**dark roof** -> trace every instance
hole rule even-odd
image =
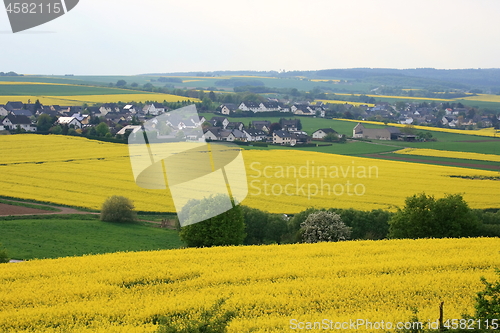
[[[283,138],[287,137],[291,137],[291,134],[287,131],[279,130],[277,130],[272,133],[275,134],[280,137]]]
[[[165,108],[165,106],[161,103],[152,103],[152,105],[156,108]]]
[[[238,130],[240,126],[244,124],[241,122],[229,122],[227,126],[228,129],[234,128],[238,128]]]
[[[248,102],[241,102],[244,104],[249,108],[256,108],[260,107],[260,103]]]
[[[229,110],[233,111],[231,110],[236,110],[238,107],[238,105],[231,103],[223,103],[225,104],[221,104],[220,106],[221,110],[225,105]]]
[[[247,133],[251,136],[260,136],[265,135],[267,134],[263,131],[257,129],[251,128],[249,129],[245,129],[246,133]]]
[[[392,134],[400,134],[400,130],[398,128],[394,127],[386,127],[387,130]]]
[[[321,130],[322,131],[325,133],[329,134],[330,133],[337,133],[336,131],[330,128],[324,128],[322,129],[318,129],[316,132]]]
[[[12,124],[30,124],[32,123],[30,119],[26,116],[21,115],[15,116],[17,115],[8,114],[4,119],[4,120],[8,118]]]
[[[263,125],[270,126],[271,124],[271,122],[269,121],[252,121],[252,124],[253,126],[258,125]]]
[[[24,104],[21,102],[11,102],[9,101],[6,105],[6,107],[9,111],[13,109],[22,109],[24,108]]]
[[[212,117],[211,121],[215,121],[218,122],[218,121],[222,122],[227,118],[223,117],[219,117],[216,116]]]
[[[10,111],[13,114],[17,116],[25,116],[29,117],[34,115],[33,114],[30,110],[20,109],[14,109]]]

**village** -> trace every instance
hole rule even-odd
[[[334,104],[314,103],[305,101],[286,104],[276,99],[268,99],[268,102],[242,102],[238,104],[225,103],[210,112],[214,114],[209,120],[202,116],[198,119],[171,119],[164,124],[159,123],[148,129],[158,132],[155,135],[185,140],[227,141],[232,142],[261,142],[271,144],[294,146],[310,144],[314,140],[334,142],[345,142],[346,138],[332,128],[319,128],[309,133],[302,130],[301,118],[340,118],[384,121],[386,128],[366,128],[361,124],[354,125],[352,139],[398,140],[413,141],[421,139],[413,133],[402,133],[397,127],[387,126],[391,123],[410,125],[416,124],[452,128],[477,128],[490,127],[498,123],[498,119],[479,115],[472,109],[466,108],[459,104],[449,107],[445,104],[407,103],[395,105],[385,102],[380,102],[373,105]],[[130,133],[136,133],[145,122],[161,115],[169,115],[170,108],[164,103],[130,104],[106,103],[99,106],[76,106],[42,105],[38,100],[34,103],[10,102],[0,106],[0,131],[18,133],[22,132],[64,134],[107,138],[126,139]],[[198,135],[189,135],[196,126],[203,129],[203,138]],[[247,117],[248,123],[231,121],[231,117]],[[280,116],[279,122],[273,123],[265,118]]]

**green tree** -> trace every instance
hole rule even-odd
[[[315,213],[310,214],[305,221],[301,224],[302,236],[302,240],[307,243],[313,243],[326,241],[330,242],[350,239],[352,229],[344,224],[340,216],[333,212],[320,211]]]
[[[212,102],[215,102],[217,99],[215,93],[212,91],[210,91],[208,97]]]
[[[37,124],[37,130],[40,132],[47,132],[51,128],[53,123],[52,121],[52,117],[46,114],[42,114],[38,117]]]
[[[49,131],[50,133],[55,134],[62,134],[63,130],[61,126],[62,125],[57,125],[55,126],[50,128]]]
[[[108,132],[109,134],[109,128],[107,124],[105,123],[100,123],[95,127],[96,133],[99,136],[105,136]]]
[[[464,237],[476,235],[479,224],[476,216],[460,194],[451,194],[447,195],[443,198],[437,200],[432,196],[428,196],[424,193],[406,198],[404,208],[397,211],[389,221],[389,238],[427,238],[434,237],[438,238],[445,237]]]
[[[484,290],[477,294],[475,307],[476,311],[476,318],[483,320],[490,320],[495,319],[500,320],[500,280],[494,283],[490,283],[486,281],[487,280],[482,276],[481,281],[484,285]],[[496,273],[500,275],[500,270],[497,269]]]
[[[218,212],[221,206],[224,206],[227,197],[223,195],[216,195],[218,196],[208,198],[201,200],[190,200],[178,215],[185,226],[181,228],[180,235],[181,239],[190,247],[204,247],[230,245],[238,245],[243,244],[246,234],[242,207],[238,205],[223,213],[208,219],[203,220],[203,216],[212,211]],[[193,221],[198,223],[191,224]],[[203,222],[196,222],[201,220]]]
[[[127,83],[125,80],[121,79],[122,80],[118,80],[116,84],[117,87],[122,87],[126,85]]]
[[[35,113],[42,108],[42,104],[40,103],[39,99],[37,99],[34,104],[34,111]]]
[[[134,210],[134,205],[132,201],[126,197],[120,196],[115,195],[108,198],[103,204],[101,209],[100,218],[102,221],[111,222],[132,222],[136,220],[136,213]]]

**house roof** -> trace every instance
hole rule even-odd
[[[281,138],[290,138],[291,136],[291,135],[288,131],[278,130],[273,132],[273,136],[275,133],[275,135],[280,137]]]
[[[392,134],[400,134],[400,132],[399,128],[393,127],[387,127],[384,129],[386,129]]]
[[[75,117],[59,117],[57,121],[60,124],[68,124],[72,122],[74,120],[78,121],[79,122],[81,121],[79,120]]]
[[[336,131],[331,128],[322,128],[324,129],[319,129],[314,132],[315,133],[319,131],[322,131],[327,134],[332,133],[337,133]]]
[[[22,109],[24,108],[24,104],[22,102],[16,101],[12,102],[10,101],[6,104],[6,108],[11,110],[14,109]]]
[[[164,110],[165,106],[161,103],[152,103],[153,106],[158,109],[163,108]]]
[[[31,111],[23,109],[14,109],[10,111],[13,114],[17,116],[25,116],[29,117],[33,116],[33,113]]]
[[[243,130],[251,136],[264,136],[267,134],[264,131],[252,128]]]
[[[30,124],[30,126],[32,122],[31,121],[27,116],[21,115],[17,115],[9,114],[2,120],[9,119],[12,124],[17,124],[21,125]]]
[[[251,108],[258,108],[260,107],[260,103],[248,102],[243,102],[239,105],[244,104],[246,107]]]

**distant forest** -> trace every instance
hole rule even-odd
[[[500,93],[500,68],[484,69],[441,69],[427,68],[405,69],[365,68],[352,68],[350,69],[329,69],[313,71],[291,71],[287,72],[267,71],[225,71],[203,72],[191,72],[156,74],[147,74],[150,75],[179,75],[209,77],[218,76],[238,75],[280,77],[284,78],[301,76],[310,79],[340,79],[368,83],[376,85],[383,85],[399,87],[427,88],[432,87],[444,89],[462,89],[469,90],[475,88],[489,90],[493,93]]]

